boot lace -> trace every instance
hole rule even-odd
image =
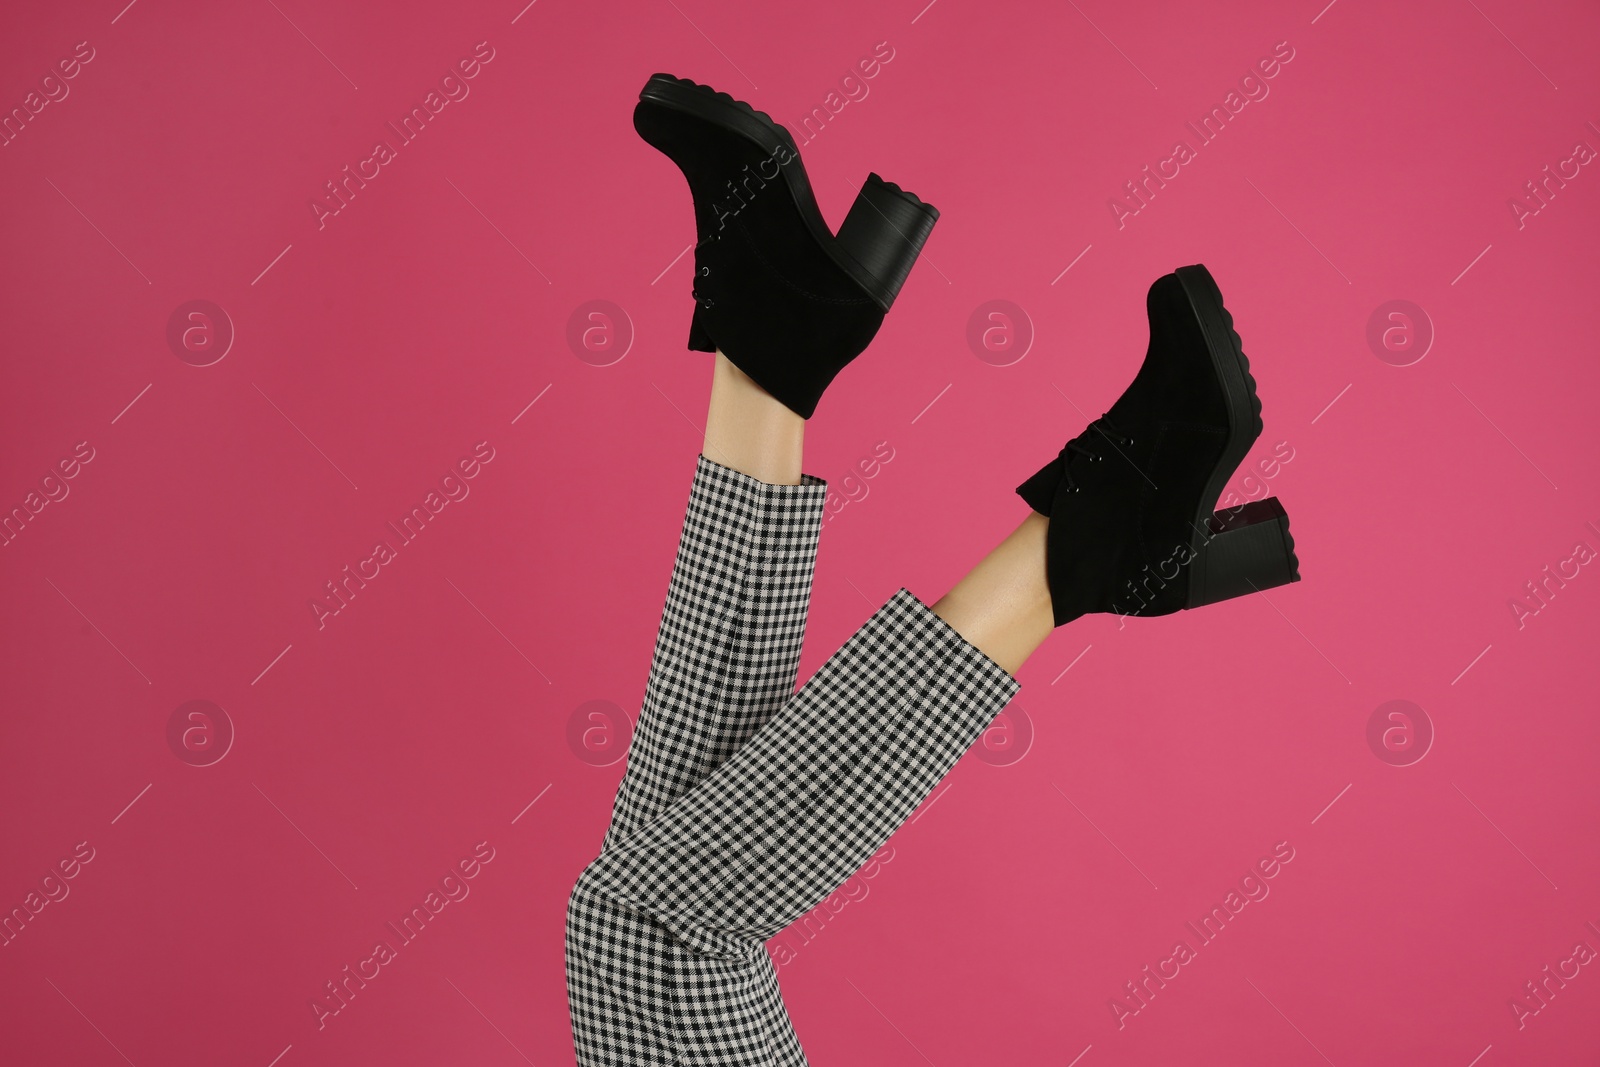
[[[1081,487],[1073,480],[1070,471],[1070,457],[1074,453],[1086,456],[1090,462],[1101,462],[1105,458],[1099,447],[1102,442],[1118,449],[1129,447],[1134,443],[1134,437],[1124,433],[1110,420],[1109,415],[1103,415],[1091,423],[1081,434],[1067,442],[1059,453],[1062,464],[1065,491],[1073,493],[1081,491]],[[1098,435],[1098,440],[1091,436]]]

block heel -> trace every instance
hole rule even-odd
[[[888,311],[919,255],[939,215],[938,210],[915,195],[870,172],[836,236],[838,247],[860,265],[862,271],[856,276],[883,311]]]
[[[1301,580],[1286,511],[1275,496],[1213,514],[1190,566],[1187,608],[1193,608]]]

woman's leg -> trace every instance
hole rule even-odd
[[[1044,583],[1043,516],[1030,516],[932,608],[901,587],[743,747],[653,819],[617,840],[582,874],[568,904],[568,966],[575,1039],[582,1064],[805,1064],[805,1059],[779,993],[776,972],[763,943],[833,892],[903,823],[1021,687],[985,646],[1017,667],[1042,639],[1038,592]]]
[[[945,595],[931,606],[935,613],[1013,676],[1022,664],[1054,629],[1051,601],[1046,574],[1046,548],[1049,519],[1031,511],[1024,520]]]
[[[716,359],[703,451],[697,463],[637,727],[602,849],[650,819],[720,765],[793,695],[806,622],[826,490],[825,482],[800,472],[805,420],[775,400],[719,354]]]
[[[953,655],[984,656],[904,589],[878,614],[877,633],[857,634],[855,654],[899,653],[882,669],[835,656],[831,690],[814,681],[780,708],[792,690],[811,579],[811,564],[826,486],[799,473],[802,432],[824,389],[872,341],[935,221],[938,210],[873,173],[837,233],[815,226],[818,211],[792,138],[763,113],[701,85],[663,74],[647,81],[633,116],[636,130],[681,167],[694,197],[697,236],[690,349],[718,352],[711,411],[680,556],[684,582],[675,575],[646,703],[605,848],[574,888],[568,914],[566,975],[579,1062],[589,1064],[804,1064],[763,946],[740,936],[732,957],[702,950],[718,919],[708,915],[673,924],[599,885],[602,863],[620,884],[643,884],[638,844],[657,831],[681,843],[680,854],[656,853],[685,879],[737,880],[741,832],[835,852],[825,839],[790,823],[829,809],[803,766],[840,767],[877,759],[879,735],[906,725],[902,704],[862,686],[900,678],[910,660],[917,686],[931,684]],[[788,900],[792,878],[766,856],[756,862],[760,891]],[[761,191],[728,213],[724,197],[748,179]],[[731,507],[694,509],[719,488],[737,499]],[[991,687],[1011,677],[985,658]],[[764,793],[779,806],[766,815],[754,810]],[[966,685],[966,671],[952,668],[951,685]],[[849,725],[853,731],[834,739],[829,728]],[[675,812],[681,821],[677,831],[664,830]],[[788,169],[777,182],[768,164]]]
[[[761,482],[784,485],[800,484],[804,435],[806,420],[779,402],[718,351],[715,362],[702,454]]]

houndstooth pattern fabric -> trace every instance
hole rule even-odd
[[[768,486],[700,457],[681,546],[717,530],[707,556],[680,550],[663,620],[685,644],[659,645],[647,691],[661,702],[642,714],[615,814],[629,822],[608,832],[603,852],[582,873],[569,898],[566,961],[572,1025],[580,1064],[634,1067],[803,1067],[807,1062],[780,995],[776,971],[763,943],[834,891],[889,838],[1019,689],[1019,683],[902,587],[780,707],[771,706],[772,688],[786,671],[792,688],[817,536],[786,536],[809,523],[820,529],[820,509],[793,508],[797,499],[824,486],[818,479],[797,487]],[[750,609],[771,608],[780,623],[757,614],[725,626],[728,588],[748,588],[752,569],[784,580],[754,582],[770,595],[732,598]],[[682,664],[661,649],[687,649],[688,635],[725,636],[717,648],[695,648]],[[734,680],[720,682],[717,656],[732,656]],[[807,594],[800,602],[771,591],[802,586]],[[742,530],[753,540],[746,544],[723,535]]]

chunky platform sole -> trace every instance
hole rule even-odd
[[[649,79],[640,94],[640,108],[662,108],[685,114],[735,134],[752,144],[780,173],[798,214],[816,243],[886,314],[895,299],[940,213],[909,191],[870,173],[836,237],[823,220],[793,137],[767,115],[721,91],[661,72]],[[758,178],[774,181],[775,175],[763,172]]]
[[[1276,497],[1270,497],[1214,514],[1207,520],[1204,539],[1191,563],[1186,608],[1194,608],[1301,580],[1287,513]]]
[[[1286,513],[1276,498],[1269,498],[1213,515],[1217,499],[1263,429],[1260,401],[1241,341],[1215,281],[1203,264],[1177,268],[1175,272],[1206,340],[1206,346],[1226,399],[1230,428],[1223,455],[1212,472],[1195,510],[1190,547],[1193,554],[1187,607],[1194,607],[1300,580]]]

